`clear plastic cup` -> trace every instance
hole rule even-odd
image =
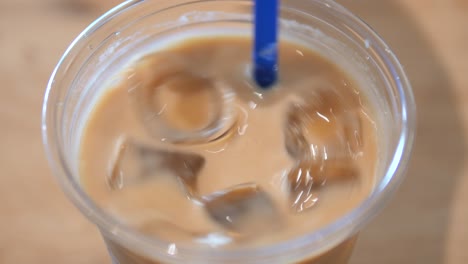
[[[104,89],[119,81],[115,76],[129,60],[159,44],[167,36],[181,36],[185,30],[204,32],[213,29],[221,29],[225,32],[244,30],[250,32],[252,25],[252,0],[215,1],[169,0],[128,1],[112,9],[90,25],[68,48],[52,74],[45,96],[42,127],[44,144],[50,164],[65,193],[89,220],[96,224],[103,236],[114,262],[122,264],[178,263],[289,263],[340,264],[347,263],[358,233],[383,207],[403,180],[412,145],[415,126],[415,107],[410,84],[398,60],[379,36],[361,20],[341,6],[330,0],[294,0],[282,1],[281,14],[281,35],[291,37],[307,45],[341,66],[360,83],[365,85],[367,93],[377,107],[376,115],[379,126],[379,162],[376,173],[376,186],[367,198],[356,208],[342,217],[322,228],[294,239],[266,247],[247,249],[206,249],[181,247],[145,237],[128,227],[120,224],[90,199],[80,185],[80,177],[78,171],[78,154],[81,128],[89,113],[90,106],[95,103]]]

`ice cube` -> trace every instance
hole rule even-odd
[[[146,235],[152,236],[165,241],[177,243],[192,243],[194,242],[214,248],[223,247],[238,241],[240,237],[228,232],[218,231],[202,231],[190,230],[190,227],[184,227],[171,222],[165,219],[153,219],[140,224],[138,230]]]
[[[137,62],[135,67],[128,76],[128,82],[129,92],[134,106],[146,130],[154,137],[174,142],[209,141],[224,133],[234,122],[234,112],[232,107],[233,93],[223,86],[218,85],[213,79],[200,73],[195,72],[194,68],[180,56],[172,53],[158,53],[144,57],[141,61]]]
[[[228,230],[244,235],[258,234],[273,230],[281,224],[281,218],[277,208],[267,193],[262,190],[259,186],[253,183],[247,183],[235,186],[228,189],[216,192],[203,198],[207,212],[215,221]]]
[[[183,185],[189,197],[195,197],[197,180],[198,174],[205,164],[205,159],[203,156],[193,153],[171,151],[159,149],[142,144],[125,138],[118,146],[116,153],[116,157],[112,162],[107,184],[113,189],[121,189],[125,187],[159,175],[168,172],[176,177]]]
[[[339,181],[351,180],[356,179],[357,171],[352,159],[330,160],[306,160],[298,162],[287,174],[287,183],[291,208],[293,212],[300,213],[314,206],[319,201],[320,191],[329,181],[331,183]]]
[[[295,102],[290,105],[286,116],[285,133],[285,147],[289,154],[296,160],[310,159],[317,160],[326,159],[330,156],[334,157],[349,156],[355,155],[361,150],[362,144],[362,133],[360,117],[357,112],[354,105],[346,102],[338,92],[333,89],[318,89],[304,97],[302,102]]]
[[[305,114],[302,109],[299,105],[293,104],[288,111],[287,116],[285,127],[285,146],[287,151],[292,157],[296,159],[300,159],[303,157],[308,157],[312,155],[309,143],[305,136],[302,118],[301,117],[302,114]]]
[[[199,237],[205,236],[205,233],[190,230],[187,228],[182,227],[167,220],[161,219],[151,219],[153,220],[147,221],[139,226],[139,231],[147,235],[151,235],[160,239],[172,242],[192,242]]]
[[[363,146],[362,123],[361,117],[357,111],[349,110],[344,112],[342,116],[343,124],[343,130],[346,137],[346,143],[348,147],[349,153],[354,156],[359,155],[362,151]]]
[[[217,232],[211,232],[197,238],[195,241],[201,244],[207,245],[213,248],[215,248],[225,246],[234,242],[236,238],[237,237],[229,235],[229,233]]]

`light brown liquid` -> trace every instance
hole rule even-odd
[[[86,124],[82,137],[80,157],[81,181],[86,191],[97,204],[121,221],[148,235],[179,245],[195,247],[238,248],[264,246],[296,238],[314,231],[336,220],[357,206],[369,195],[373,188],[377,150],[375,137],[376,129],[368,102],[351,78],[333,64],[307,48],[290,42],[281,42],[279,65],[280,78],[277,86],[263,91],[253,86],[245,75],[249,70],[251,44],[249,39],[241,37],[204,38],[189,40],[146,57],[124,73],[125,77],[121,84],[108,90],[95,106]],[[145,177],[119,178],[127,165],[115,168],[122,142],[133,142],[163,151],[178,151],[199,155],[204,158],[193,185],[182,182],[170,170],[157,168]],[[264,219],[248,216],[247,220],[233,226],[227,226],[207,212],[208,204],[203,205],[205,198],[216,192],[247,183],[255,183],[267,196],[272,205],[275,219]],[[351,253],[354,238],[320,257],[311,256],[310,263],[344,263]],[[314,184],[307,199],[295,204],[290,195],[298,195],[293,187],[308,188],[305,181],[292,183],[291,179],[310,169]],[[121,263],[156,263],[120,248],[115,255]],[[198,132],[219,120],[219,114],[227,119],[218,133],[207,134],[205,142]],[[291,145],[298,146],[305,140],[311,140],[316,148],[310,151],[311,157],[304,157],[309,149],[287,148]],[[311,118],[315,118],[305,127],[306,135],[298,134],[295,124]],[[219,80],[228,91],[228,98],[212,91],[218,84]],[[259,226],[257,222],[274,222],[268,231],[253,232]],[[183,131],[185,136],[171,138],[175,131]],[[208,238],[214,234],[222,237],[222,241]],[[292,108],[299,117],[289,115]],[[347,126],[350,118],[355,121],[354,125]],[[191,141],[188,135],[195,135],[196,140]],[[193,196],[200,197],[201,202],[194,201]],[[314,162],[319,165],[308,166],[309,162]],[[179,58],[183,58],[181,63],[175,62]],[[170,129],[161,129],[161,124]]]

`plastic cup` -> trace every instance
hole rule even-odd
[[[44,101],[42,130],[44,143],[51,167],[64,192],[89,220],[96,224],[102,234],[114,262],[122,264],[174,263],[285,263],[343,264],[347,263],[358,233],[384,206],[403,180],[413,140],[415,124],[415,108],[410,85],[401,65],[389,48],[375,32],[357,17],[333,1],[325,0],[291,0],[282,2],[280,38],[286,36],[306,44],[337,63],[358,81],[377,107],[376,115],[379,127],[379,164],[377,164],[375,188],[360,205],[342,217],[322,228],[294,239],[265,247],[242,249],[206,249],[181,247],[145,237],[130,228],[120,224],[90,199],[80,185],[77,156],[80,140],[80,131],[89,113],[90,106],[95,103],[102,91],[114,81],[118,82],[117,74],[129,60],[159,44],[168,36],[184,36],[183,32],[189,30],[202,33],[211,30],[226,32],[250,32],[252,25],[252,2],[248,0],[215,1],[167,0],[128,1],[111,10],[90,25],[69,47],[59,62],[50,79]]]

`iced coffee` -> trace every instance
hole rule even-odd
[[[180,247],[230,249],[263,247],[294,239],[313,232],[335,221],[359,205],[372,192],[375,182],[375,169],[377,149],[373,106],[355,80],[343,69],[306,46],[283,38],[279,45],[279,79],[275,85],[267,89],[259,88],[251,78],[251,39],[245,36],[205,37],[186,39],[148,53],[134,60],[121,71],[119,81],[108,87],[90,113],[81,137],[79,170],[83,187],[92,200],[124,225],[130,226],[149,238],[160,240],[172,245],[175,252]],[[353,239],[349,239],[334,250],[303,260],[303,263],[345,263],[352,249]],[[157,262],[122,249],[114,250],[121,264]]]

